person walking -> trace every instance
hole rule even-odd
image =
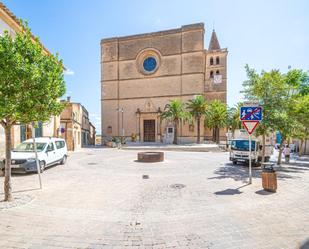
[[[290,151],[291,153],[289,145],[286,145],[283,152],[285,156],[285,163],[289,163],[290,159]]]

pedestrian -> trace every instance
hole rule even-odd
[[[290,149],[289,145],[286,145],[283,151],[283,152],[285,156],[285,163],[289,163],[290,159]]]

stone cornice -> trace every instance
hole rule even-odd
[[[120,37],[106,38],[101,40],[101,44],[104,43],[111,43],[121,41],[125,41],[134,39],[139,38],[150,38],[154,36],[160,36],[172,34],[177,34],[183,32],[198,30],[201,30],[201,28],[204,32],[204,23],[195,23],[197,24],[184,25],[177,29],[173,29],[162,31],[153,32],[126,36]]]

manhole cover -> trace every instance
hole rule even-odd
[[[181,189],[185,187],[187,187],[183,184],[173,184],[169,186],[172,188],[177,189]]]
[[[89,165],[97,165],[97,163],[91,162],[89,163],[87,164]]]
[[[142,178],[145,179],[149,179],[149,175],[143,175]]]

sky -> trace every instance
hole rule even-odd
[[[97,127],[97,134],[100,134],[101,113],[100,106],[100,40],[104,38],[137,34],[177,28],[183,25],[202,22],[205,24],[205,48],[207,48],[213,27],[215,28],[221,47],[228,49],[228,104],[232,106],[241,100],[242,83],[246,78],[244,67],[247,63],[258,71],[262,70],[279,69],[283,72],[287,71],[289,66],[309,71],[309,1],[305,0],[192,0],[157,0],[153,1],[133,0],[90,0],[86,1],[82,0],[0,0],[19,18],[27,20],[33,34],[39,37],[43,44],[53,53],[58,53],[63,60],[68,72],[65,76],[67,91],[66,96],[71,96],[71,101],[82,103],[89,112],[91,122]]]

